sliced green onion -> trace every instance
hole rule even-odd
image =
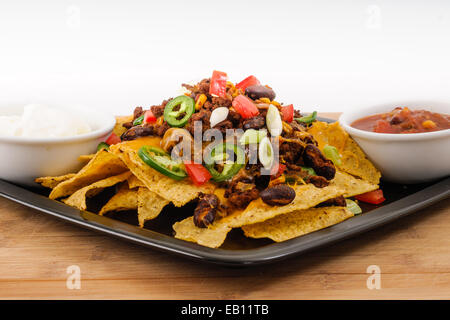
[[[264,167],[265,169],[269,169],[272,165],[274,160],[273,148],[269,138],[267,136],[260,141],[258,153],[259,155],[259,159],[261,163]]]
[[[361,214],[362,212],[362,210],[356,202],[352,200],[348,199],[346,199],[347,209],[355,215]]]
[[[210,118],[210,127],[212,128],[221,122],[227,119],[229,113],[229,109],[226,107],[218,107],[212,111]]]
[[[260,142],[261,140],[267,136],[267,131],[265,130],[261,130],[249,129],[244,132],[244,133],[239,140],[242,145],[252,144],[256,144]]]
[[[317,175],[314,169],[310,167],[307,167],[301,166],[302,170],[306,171],[311,176],[315,176]]]
[[[134,120],[133,122],[133,126],[141,125],[143,122],[145,114],[142,115]]]
[[[316,120],[317,115],[317,111],[314,111],[314,112],[307,116],[306,116],[299,118],[294,118],[297,122],[306,123],[304,124],[309,124]]]
[[[164,111],[164,119],[170,127],[183,127],[188,121],[195,111],[195,100],[189,97],[183,95],[175,98],[169,101],[166,105]],[[173,110],[177,107],[180,108],[177,110]]]
[[[97,152],[103,149],[108,150],[109,150],[109,144],[108,144],[105,142],[100,142],[97,147]]]
[[[272,105],[269,105],[266,117],[266,124],[269,131],[272,137],[274,137],[279,136],[282,132],[282,120],[279,111],[277,107],[271,104]]]
[[[326,145],[323,149],[324,156],[328,159],[330,160],[335,164],[333,165],[339,166],[342,164],[341,157],[338,151],[334,146]]]

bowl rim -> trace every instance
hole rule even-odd
[[[338,120],[340,124],[350,135],[371,140],[392,141],[419,141],[440,138],[450,136],[450,129],[421,133],[398,134],[380,133],[367,131],[355,128],[351,126],[352,122],[363,117],[374,115],[379,113],[383,113],[382,109],[387,109],[383,112],[387,112],[398,106],[406,106],[412,109],[419,109],[421,108],[416,106],[410,107],[409,105],[413,104],[418,105],[423,104],[422,109],[427,110],[425,106],[434,104],[442,105],[446,105],[450,107],[450,103],[436,102],[432,102],[428,101],[424,102],[418,101],[413,102],[387,103],[363,108],[359,108],[352,111],[347,111],[342,113]]]
[[[15,136],[0,136],[0,143],[7,143],[30,144],[56,144],[65,143],[78,142],[95,139],[106,135],[112,131],[116,123],[116,119],[113,115],[106,112],[99,112],[95,110],[91,110],[84,106],[76,105],[77,108],[81,108],[85,114],[95,114],[100,115],[105,120],[98,124],[100,124],[98,129],[83,134],[71,136],[63,137],[47,137],[35,138]],[[68,105],[64,105],[61,104],[62,109],[66,108]],[[74,105],[69,105],[69,106],[74,108]]]

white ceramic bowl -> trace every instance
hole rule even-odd
[[[400,183],[419,183],[433,180],[450,175],[450,130],[445,130],[426,133],[402,134],[386,134],[370,132],[357,129],[350,126],[357,119],[375,114],[388,112],[397,107],[407,107],[413,110],[421,109],[434,112],[450,114],[450,103],[427,101],[416,101],[384,104],[343,113],[339,120],[341,125],[361,147],[375,165],[381,172],[384,180]]]
[[[75,172],[81,168],[82,164],[77,158],[81,155],[94,153],[99,142],[104,141],[110,134],[115,124],[115,118],[111,115],[99,112],[79,106],[67,105],[45,104],[47,105],[74,111],[89,123],[93,131],[78,136],[58,138],[42,138],[36,139],[21,137],[4,137],[0,136],[0,178],[14,183],[31,186],[38,186],[34,181],[36,177],[63,175],[68,173]],[[19,104],[0,105],[0,115],[21,115],[25,104]]]

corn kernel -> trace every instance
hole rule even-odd
[[[436,127],[435,121],[434,123],[432,120],[427,120],[423,122],[422,125],[425,129],[432,129]]]
[[[272,104],[278,107],[281,107],[280,103],[278,103],[278,102],[274,100],[275,101],[271,101],[271,105]]]
[[[195,104],[195,109],[197,110],[201,109],[205,102],[206,102],[207,98],[208,97],[204,94],[201,94],[197,99],[196,103]]]

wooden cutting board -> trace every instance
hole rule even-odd
[[[132,244],[77,227],[0,197],[0,299],[111,299],[344,299],[409,299],[413,298],[450,299],[450,198],[381,228],[317,251],[276,264],[246,269],[234,269],[202,264]],[[367,268],[375,265],[380,269],[379,281],[381,289],[369,289],[367,285],[369,276]],[[71,277],[68,285],[68,267],[71,272],[80,268],[80,289],[73,288],[77,284]],[[336,118],[339,114],[321,114],[325,117]]]

